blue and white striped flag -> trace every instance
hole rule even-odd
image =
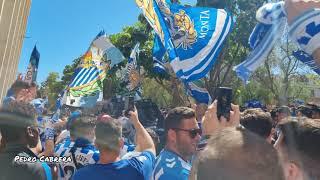
[[[164,62],[164,56],[166,52],[166,50],[161,41],[161,40],[157,34],[154,35],[153,51],[152,54],[153,52],[153,59],[157,61]]]
[[[297,50],[299,51],[294,51],[292,55],[299,60],[310,67],[313,71],[320,75],[320,66],[318,66],[315,62],[315,61],[312,56],[311,56],[307,53],[301,50]]]
[[[252,49],[254,49],[258,46],[257,45],[261,43],[261,42],[268,32],[272,27],[272,25],[260,23],[258,23],[253,30],[253,31],[250,35],[249,40],[249,44]]]
[[[187,90],[187,93],[195,99],[197,103],[199,103],[210,104],[212,101],[211,97],[209,93],[206,88],[200,87],[201,86],[196,83],[199,81],[197,81],[193,82],[185,83],[185,86]]]
[[[238,65],[233,68],[233,69],[237,74],[240,79],[245,83],[248,83],[248,79],[250,78],[251,73],[255,71],[257,68],[263,64],[273,47],[276,42],[283,34],[286,23],[286,17],[284,11],[284,2],[280,2],[278,3],[270,3],[266,4],[260,8],[257,12],[257,19],[259,22],[254,29],[250,36],[249,41],[250,46],[253,50],[245,61]]]
[[[155,73],[162,74],[166,74],[167,72],[165,65],[161,62],[159,61],[154,60],[153,65],[153,70]]]
[[[211,70],[221,50],[225,40],[232,28],[233,22],[231,15],[222,9],[207,8],[201,7],[185,7],[181,5],[164,0],[152,0],[148,1],[140,0],[136,0],[137,5],[142,9],[144,15],[160,39],[168,53],[170,64],[177,76],[179,78],[186,82],[188,82],[203,78]]]

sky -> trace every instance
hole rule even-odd
[[[37,48],[40,53],[40,58],[37,81],[39,83],[45,80],[50,72],[58,72],[61,77],[63,69],[66,65],[71,64],[73,60],[84,54],[94,37],[103,29],[108,35],[121,32],[122,28],[132,25],[138,21],[138,16],[141,11],[136,5],[134,0],[32,0],[31,8],[21,54],[18,68],[18,72],[22,73],[26,72],[27,67],[33,47],[36,43]],[[181,0],[182,4],[195,4],[196,0]]]

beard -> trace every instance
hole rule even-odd
[[[178,138],[177,141],[177,150],[178,150],[180,155],[185,159],[183,160],[190,160],[192,156],[193,156],[196,151],[196,146],[189,142],[183,141],[183,140]]]

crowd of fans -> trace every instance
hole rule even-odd
[[[117,118],[103,110],[98,113],[88,109],[71,109],[49,116],[43,106],[36,106],[33,100],[36,95],[36,85],[17,81],[12,86],[10,92],[1,105],[0,112],[0,130],[1,134],[0,153],[0,180],[23,179],[132,179],[158,180],[189,179],[195,180],[218,179],[229,180],[233,179],[248,180],[280,179],[287,180],[313,180],[320,179],[320,106],[315,103],[309,103],[303,106],[291,108],[284,106],[278,107],[269,112],[260,108],[248,109],[241,112],[239,106],[232,104],[229,119],[217,117],[217,100],[209,105],[198,104],[192,107],[178,107],[168,110],[160,110],[165,116],[163,127],[146,127],[139,119],[139,114],[137,109],[130,111],[128,116],[120,115]]]

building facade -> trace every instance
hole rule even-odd
[[[22,46],[26,30],[27,22],[30,10],[31,0],[0,0],[0,103],[5,96],[7,91],[10,86],[15,80],[19,62]]]

